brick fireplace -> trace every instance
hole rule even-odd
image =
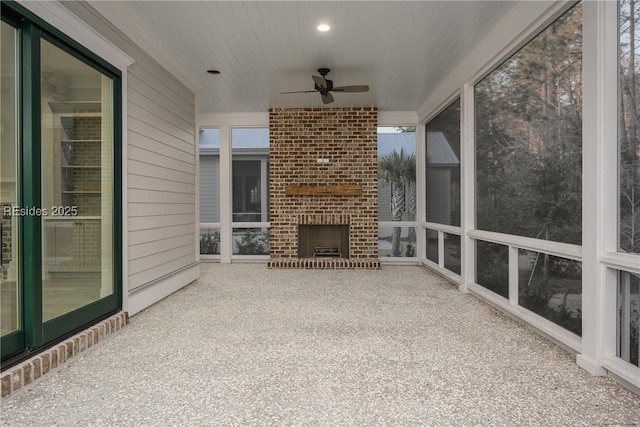
[[[377,192],[377,109],[371,108],[315,109],[271,109],[269,113],[270,139],[270,255],[269,268],[350,268],[377,269],[380,265],[378,257]],[[335,237],[318,235],[324,231],[336,234],[335,227],[313,229],[307,226],[342,226],[348,236]],[[314,236],[313,248],[299,247],[300,232]],[[339,247],[340,256],[330,256]]]

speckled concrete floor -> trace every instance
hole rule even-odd
[[[124,426],[297,425],[308,426],[437,425],[526,426],[631,425],[640,424],[640,398],[607,378],[592,377],[575,364],[574,357],[469,295],[458,292],[456,288],[421,267],[385,267],[380,271],[268,270],[264,265],[242,264],[203,264],[201,280],[130,319],[132,325],[32,388],[14,396],[2,405],[1,424],[13,426],[84,425]]]

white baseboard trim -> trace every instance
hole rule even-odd
[[[153,284],[132,294],[128,292],[125,296],[123,303],[123,309],[132,315],[148,307],[187,285],[199,278],[200,274],[200,265],[196,264],[190,267]]]
[[[594,361],[587,358],[582,354],[578,354],[576,357],[576,364],[584,369],[592,375],[599,376],[607,376],[607,370],[603,367]]]

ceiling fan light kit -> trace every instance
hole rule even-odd
[[[318,68],[318,72],[321,76],[311,75],[314,82],[314,90],[300,91],[283,92],[280,94],[305,93],[319,92],[323,103],[328,104],[334,102],[334,98],[330,92],[346,92],[351,93],[366,92],[369,90],[369,86],[365,85],[355,85],[334,87],[333,81],[326,78],[326,75],[330,72],[330,68]]]

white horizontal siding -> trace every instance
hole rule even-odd
[[[128,120],[128,129],[133,132],[151,139],[182,151],[186,153],[192,153],[193,144],[187,136],[183,139],[171,134],[164,123],[148,123],[143,120],[149,120],[144,117],[137,117],[129,115]]]
[[[145,176],[129,173],[129,188],[148,190],[162,190],[173,193],[178,193],[195,194],[195,183],[191,184],[181,182],[173,181],[166,179]],[[135,200],[131,201],[135,203]]]
[[[130,289],[135,289],[153,281],[177,271],[194,262],[193,260],[196,255],[194,250],[194,252],[178,258],[176,258],[163,264],[157,265],[152,268],[135,273],[128,275],[129,284],[128,285]]]
[[[157,121],[161,121],[162,131],[181,140],[189,142],[194,139],[194,130],[190,132],[173,123],[168,121],[164,118],[136,104],[129,102],[128,105],[128,112],[130,116],[135,117],[145,123],[157,126],[161,125]]]
[[[159,241],[144,243],[136,245],[130,245],[129,250],[129,260],[135,260],[154,255],[163,253],[175,248],[192,244],[193,240],[192,232],[174,237],[166,238]]]
[[[147,135],[134,131],[129,130],[128,135],[128,146],[142,149],[150,152],[154,152],[167,157],[172,160],[177,160],[191,165],[195,159],[195,155],[177,149],[170,145],[157,140],[155,140]],[[135,154],[129,154],[129,158],[135,159],[140,158]],[[179,164],[175,163],[173,167],[177,168]]]
[[[195,194],[177,193],[171,193],[166,191],[158,190],[159,191],[141,189],[129,188],[128,195],[130,201],[133,201],[128,204],[137,203],[164,203],[169,200],[173,203],[188,203],[192,204],[195,203]]]
[[[160,236],[155,228],[130,231],[128,235],[129,239],[129,247],[140,244],[148,243],[152,242],[157,243],[163,240],[182,235],[194,233],[192,224],[185,224],[183,225],[178,225],[163,228],[163,232]]]
[[[185,203],[181,204],[175,203],[129,203],[129,210],[128,214],[129,218],[136,217],[145,217],[157,215],[163,215],[190,214],[192,210],[192,207],[190,203]]]
[[[179,225],[187,225],[191,224],[195,225],[195,215],[191,213],[189,214],[167,215],[160,215],[140,217],[129,217],[127,221],[130,232],[131,231],[153,229],[159,229]]]
[[[129,145],[127,162],[128,202],[128,289],[134,289],[157,280],[196,262],[196,175],[195,96],[175,82],[162,68],[144,60],[141,65],[132,68],[128,78],[128,129]]]
[[[156,165],[146,159],[144,161],[129,159],[128,164],[128,169],[135,172],[136,175],[168,180],[190,184],[195,184],[195,177],[193,172],[187,172],[179,171]]]
[[[135,85],[133,87],[129,81],[128,96],[128,102],[140,106],[150,105],[148,104],[152,102],[155,106],[150,111],[157,115],[164,117],[168,121],[175,124],[183,123],[188,124],[194,119],[193,114],[180,108],[169,109],[163,106],[166,102],[170,101],[166,95],[160,93],[156,90],[147,86]],[[132,80],[136,82],[136,77],[132,75]]]
[[[187,161],[178,161],[177,159],[161,154],[156,151],[152,151],[131,145],[129,145],[129,158],[136,159],[144,158],[146,163],[152,164],[161,167],[165,170],[175,170],[189,173],[193,173],[194,165]]]
[[[129,264],[129,274],[134,274],[157,267],[158,266],[193,253],[195,253],[195,248],[193,244],[188,243],[181,246],[170,248],[162,252],[156,253],[151,253],[146,256],[134,259],[130,259]]]

